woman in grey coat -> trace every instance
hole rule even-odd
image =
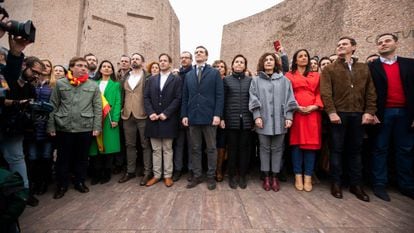
[[[266,175],[263,183],[263,187],[267,192],[271,189],[277,192],[280,188],[279,182],[277,176],[280,170],[284,146],[284,137],[288,129],[292,126],[293,112],[297,109],[298,105],[294,97],[292,87],[290,82],[283,74],[281,70],[281,61],[272,53],[265,53],[260,57],[257,68],[258,76],[252,80],[249,92],[250,93],[249,102],[249,109],[253,114],[253,118],[255,122],[256,130],[259,136],[260,148],[261,171]]]

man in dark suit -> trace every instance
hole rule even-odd
[[[180,123],[178,134],[174,142],[174,151],[173,155],[174,165],[173,180],[174,182],[178,181],[181,177],[183,173],[183,167],[185,167],[184,162],[186,155],[187,157],[187,167],[190,174],[188,180],[190,181],[192,177],[192,171],[190,155],[191,155],[191,149],[189,131],[188,127],[183,127]],[[181,67],[178,69],[174,69],[173,72],[181,78],[181,82],[184,83],[185,75],[193,69],[192,63],[193,59],[191,53],[187,51],[183,51],[180,56],[180,61]],[[187,146],[187,153],[184,151]]]
[[[183,87],[182,106],[181,110],[182,124],[189,127],[192,147],[192,166],[194,177],[188,184],[186,188],[193,188],[202,182],[202,166],[201,161],[202,155],[201,151],[202,139],[203,135],[206,143],[207,158],[208,156],[207,186],[210,191],[216,188],[215,174],[217,161],[216,140],[216,130],[223,112],[224,100],[224,95],[223,82],[218,71],[206,63],[208,56],[208,52],[206,48],[202,46],[198,46],[195,51],[194,58],[195,56],[196,65],[194,69],[186,74]]]
[[[377,125],[374,137],[373,162],[372,172],[373,174],[373,191],[376,196],[385,201],[390,201],[390,198],[386,191],[387,179],[387,161],[388,151],[391,139],[393,140],[395,155],[398,183],[401,193],[413,199],[414,199],[414,174],[413,170],[414,162],[414,154],[413,150],[414,146],[414,59],[399,57],[395,54],[398,46],[398,37],[391,33],[384,33],[377,37],[376,42],[380,58],[370,63],[369,66],[376,89],[377,95],[377,106],[378,110],[374,119]]]
[[[160,74],[150,77],[145,88],[144,95],[144,102],[145,110],[148,116],[145,132],[145,136],[150,138],[153,151],[152,157],[153,161],[153,169],[154,177],[147,182],[145,186],[150,186],[158,182],[161,178],[163,166],[164,182],[167,187],[171,187],[173,184],[172,176],[173,170],[173,150],[172,146],[174,137],[177,137],[179,122],[179,111],[181,104],[181,80],[179,76],[174,76],[171,72],[171,68],[172,58],[167,54],[164,53],[159,56]]]

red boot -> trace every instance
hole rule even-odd
[[[269,191],[270,191],[271,187],[270,182],[270,178],[271,177],[267,176],[264,178],[263,185],[264,190]]]
[[[276,176],[272,177],[272,183],[271,187],[273,191],[277,192],[281,189],[280,188],[279,182]]]

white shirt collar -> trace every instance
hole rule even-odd
[[[390,65],[394,64],[397,60],[397,56],[396,55],[390,59],[385,58],[380,56],[380,61],[383,63]]]

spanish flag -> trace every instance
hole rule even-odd
[[[104,95],[101,94],[102,104],[102,127],[104,124],[105,119],[108,114],[110,118],[110,112],[111,108],[108,102],[104,96]],[[103,129],[101,134],[100,134],[96,137],[97,143],[98,148],[99,152],[104,152],[103,135]]]

